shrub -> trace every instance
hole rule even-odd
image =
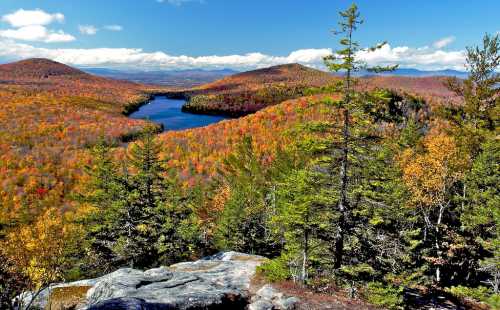
[[[485,303],[489,305],[492,309],[500,309],[500,294],[494,294],[484,300]]]
[[[270,260],[258,267],[258,272],[264,275],[268,281],[274,282],[286,280],[290,278],[291,276],[289,269],[287,265],[287,261],[282,257],[280,257]]]
[[[342,266],[341,271],[345,277],[350,279],[353,280],[366,280],[373,277],[375,270],[369,265],[365,263],[362,263],[362,264],[346,266]]]
[[[460,299],[465,299],[467,298],[483,302],[489,305],[493,309],[500,309],[500,294],[492,294],[490,290],[486,287],[481,286],[474,288],[462,286],[454,286],[446,289],[446,291],[450,293],[454,296]]]
[[[390,285],[385,285],[379,282],[370,282],[367,287],[366,298],[370,303],[374,305],[379,306],[390,309],[403,309],[403,287],[397,287]]]

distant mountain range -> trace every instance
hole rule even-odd
[[[203,70],[199,69],[166,71],[151,71],[125,70],[101,68],[81,68],[82,70],[91,74],[97,75],[110,78],[125,80],[146,84],[152,84],[183,87],[192,87],[212,82],[232,74],[238,73],[238,71],[229,69],[213,70]]]
[[[163,70],[150,71],[128,70],[101,68],[81,68],[81,70],[92,74],[110,78],[133,81],[138,83],[149,84],[184,87],[192,87],[212,82],[227,76],[233,75],[240,72],[232,69],[208,70],[199,69],[162,71]],[[377,74],[366,71],[357,72],[357,76],[396,76],[419,77],[442,76],[447,76],[461,78],[467,78],[467,72],[448,69],[449,70],[428,71],[409,68],[400,68],[395,71]]]
[[[430,71],[408,68],[399,68],[391,72],[379,73],[374,73],[366,71],[362,71],[357,74],[360,76],[372,76],[376,75],[387,76],[398,76],[419,77],[442,76],[447,76],[452,77],[463,78],[464,79],[468,77],[468,73],[463,71],[453,70],[449,69],[443,70]]]

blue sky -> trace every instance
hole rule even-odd
[[[135,67],[155,69],[210,68],[228,67],[238,69],[260,67],[294,60],[314,67],[321,66],[321,57],[337,47],[336,38],[328,31],[336,26],[339,11],[350,5],[351,1],[333,0],[106,0],[1,0],[0,8],[0,62],[29,57],[45,57],[80,66],[120,67]],[[357,2],[365,21],[356,36],[364,46],[387,40],[391,45],[378,55],[359,55],[371,64],[387,63],[392,61],[401,62],[402,66],[424,69],[461,68],[463,61],[463,51],[466,46],[478,44],[484,32],[495,33],[500,30],[500,0],[461,1],[457,0],[424,0],[420,1],[392,0],[365,0]]]

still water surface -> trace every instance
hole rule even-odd
[[[147,119],[154,122],[163,124],[165,130],[181,130],[198,127],[202,127],[228,118],[223,116],[204,115],[187,113],[181,111],[182,106],[185,102],[185,100],[175,99],[170,99],[163,96],[157,96],[147,104],[140,107],[139,110],[129,115],[129,117],[137,119]]]

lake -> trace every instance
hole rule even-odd
[[[171,99],[164,96],[157,96],[147,104],[140,107],[139,110],[129,115],[129,117],[136,119],[147,119],[154,122],[163,124],[165,130],[181,130],[198,127],[203,127],[215,123],[228,118],[223,116],[205,115],[187,113],[181,111],[182,106],[187,101],[179,99]]]

